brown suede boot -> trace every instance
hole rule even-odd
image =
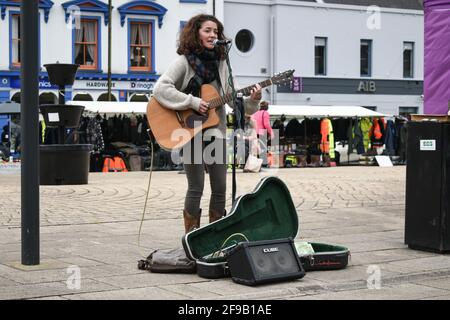
[[[222,213],[219,212],[215,210],[211,209],[209,211],[209,223],[211,223],[220,219],[224,216],[226,211]]]
[[[195,229],[200,227],[201,210],[200,208],[200,212],[198,216],[194,216],[190,214],[185,210],[183,210],[184,223],[185,227],[185,233],[187,233],[194,230]]]

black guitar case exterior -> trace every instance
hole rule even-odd
[[[197,273],[200,277],[212,279],[221,278],[230,276],[230,271],[225,256],[241,242],[250,242],[266,240],[289,239],[295,239],[298,232],[299,223],[296,209],[287,186],[278,177],[270,176],[262,179],[251,193],[245,194],[237,198],[228,215],[221,219],[192,231],[183,236],[182,244],[187,256],[196,261]],[[320,270],[341,268],[347,265],[349,250],[343,247],[321,244],[311,244],[315,250],[314,255],[299,256],[301,263],[309,270]],[[339,268],[336,264],[331,263],[327,266],[318,262],[324,257],[329,261],[336,259],[340,262]],[[324,255],[320,250],[331,250]],[[338,250],[336,258],[333,251]]]

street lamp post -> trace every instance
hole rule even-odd
[[[39,1],[22,1],[21,6],[21,17],[20,21],[21,39],[21,81],[22,85],[21,92],[21,129],[22,133],[21,154],[21,226],[22,260],[22,265],[38,265],[40,262],[40,248],[39,243],[40,239],[39,228],[39,117],[38,101],[39,87],[38,76],[39,72],[38,55],[38,31],[39,27],[38,12],[38,5]]]

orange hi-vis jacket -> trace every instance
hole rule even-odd
[[[128,172],[128,171],[124,162],[122,158],[117,156],[116,155],[113,159],[109,157],[105,159],[102,172]]]
[[[334,147],[334,135],[331,120],[327,118],[323,118],[321,122],[321,137],[322,135],[321,141],[320,148],[323,153],[329,154],[331,158],[335,158]]]

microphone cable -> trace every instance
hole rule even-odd
[[[145,201],[141,219],[139,228],[138,237],[138,245],[139,251],[141,248],[140,242],[142,227],[145,216],[148,198],[149,193],[151,184],[152,174],[153,168],[154,148],[153,142],[150,135],[150,129],[147,130],[150,139],[151,153],[151,160],[149,176],[148,184],[146,193],[145,197]],[[141,253],[143,252],[141,250],[140,252],[142,256],[142,257],[146,258],[146,255]]]

